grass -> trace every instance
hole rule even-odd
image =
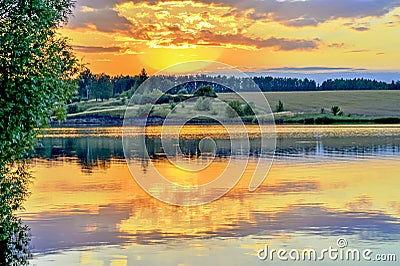
[[[112,99],[101,101],[89,100],[91,101],[83,101],[75,103],[70,104],[72,105],[77,105],[78,107],[79,112],[92,111],[103,109],[108,109],[125,105],[121,99],[112,98]]]
[[[285,110],[296,114],[307,113],[320,113],[322,107],[324,108],[326,113],[330,113],[330,109],[334,105],[340,106],[345,114],[351,114],[357,116],[395,116],[400,115],[400,91],[328,91],[324,92],[276,92],[264,93],[273,111],[279,100],[283,101]],[[227,101],[240,100],[239,96],[233,93],[228,93],[224,94],[219,94],[218,96],[220,100]],[[244,93],[242,94],[251,98],[250,93]]]
[[[336,116],[329,114],[298,114],[300,115],[288,116],[283,116],[279,117],[275,116],[276,123],[295,124],[395,124],[400,123],[400,116],[390,116],[374,117],[368,116],[370,117],[362,116]]]
[[[125,113],[126,108],[124,107],[121,107],[117,108],[102,109],[94,110],[90,110],[86,111],[67,115],[68,118],[81,117],[99,116],[99,115],[103,116],[116,117],[123,117]]]
[[[400,91],[329,91],[325,92],[282,92],[264,93],[273,111],[280,99],[283,102],[285,111],[273,114],[278,123],[322,124],[343,123],[400,123]],[[70,118],[77,117],[104,116],[121,118],[125,115],[125,106],[122,99],[112,99],[103,101],[90,101],[77,103],[79,112],[67,115]],[[214,103],[211,110],[202,112],[194,110],[195,101],[189,101],[184,103],[184,108],[178,107],[170,117],[180,117],[207,116],[221,119],[225,118],[225,108],[223,104],[219,103]],[[218,94],[218,99],[227,102],[238,100],[244,102],[239,95],[232,93],[226,93],[222,94]],[[154,109],[155,114],[168,114],[170,111],[168,104],[157,105]],[[241,94],[249,101],[262,102],[258,93],[252,93],[250,92]],[[338,106],[344,111],[344,116],[333,116],[331,113],[331,108],[334,104]],[[133,112],[140,106],[132,106]],[[324,113],[321,115],[321,108],[324,108]]]

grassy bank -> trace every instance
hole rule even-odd
[[[280,116],[275,116],[275,120],[276,124],[308,124],[313,125],[313,124],[317,125],[340,124],[400,124],[400,116],[392,116],[372,117],[350,116],[352,117],[344,116],[337,116],[322,114],[302,114],[300,115],[296,115],[288,117],[286,116],[278,117]]]

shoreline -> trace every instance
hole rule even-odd
[[[400,125],[400,117],[396,116],[376,117],[352,117],[340,116],[318,115],[313,115],[301,115],[289,117],[280,117],[275,119],[275,124],[278,125],[378,125]],[[69,118],[67,117],[66,121],[58,121],[54,120],[50,122],[49,126],[53,128],[56,127],[114,127],[123,126],[124,118],[119,116],[99,115],[93,115],[89,116],[84,116]],[[169,121],[171,125],[180,125],[184,124],[193,125],[216,125],[221,124],[212,119],[199,118],[188,121],[179,119]],[[161,117],[150,117],[147,119],[137,119],[132,123],[135,125],[139,125],[158,126],[163,125],[164,119]],[[250,125],[255,124],[252,118],[244,117],[242,122],[246,125]],[[236,124],[228,120],[222,120],[222,124]]]

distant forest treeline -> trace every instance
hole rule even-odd
[[[307,79],[271,77],[260,77],[248,78],[218,75],[219,76],[207,76],[203,74],[195,76],[195,80],[208,80],[205,82],[186,82],[191,79],[189,76],[166,76],[160,77],[159,83],[165,88],[166,86],[171,88],[168,92],[169,94],[192,93],[199,87],[203,85],[212,85],[213,89],[218,93],[237,91],[245,92],[248,91],[255,91],[254,82],[264,92],[315,91],[344,90],[400,90],[400,81],[388,83],[381,81],[360,78],[354,79],[342,79],[326,80],[322,84],[318,84],[313,80]],[[82,74],[79,81],[78,98],[83,99],[108,99],[114,97],[124,96],[131,97],[136,90],[148,77],[144,68],[139,75],[133,76],[111,76],[104,74],[92,74],[89,69]],[[153,89],[157,89],[158,84],[157,79],[153,79],[154,87]]]

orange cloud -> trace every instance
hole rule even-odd
[[[121,51],[123,49],[119,47],[107,47],[89,46],[76,45],[72,47],[75,51],[86,53],[116,53]]]
[[[299,50],[315,50],[323,40],[316,38],[311,39],[269,35],[260,37],[247,34],[247,28],[251,27],[258,20],[277,21],[286,25],[298,27],[317,24],[334,18],[379,15],[385,14],[395,6],[398,1],[387,0],[363,2],[362,6],[360,1],[344,0],[333,1],[323,0],[291,1],[242,1],[208,0],[159,2],[161,1],[145,1],[133,2],[125,0],[108,1],[104,0],[93,2],[82,0],[77,3],[76,14],[68,25],[69,28],[91,28],[101,32],[114,33],[129,37],[134,41],[129,44],[135,46],[134,42],[146,41],[146,45],[153,48],[170,47],[189,47],[206,46],[233,47],[245,49],[254,49],[271,48],[284,51]],[[365,31],[370,28],[363,26],[353,26],[352,29],[359,31]],[[77,48],[83,51],[97,51],[92,48]]]
[[[70,23],[59,32],[73,38],[74,50],[93,66],[94,71],[101,71],[117,73],[137,73],[143,65],[156,70],[181,61],[197,59],[218,60],[240,67],[261,67],[267,65],[271,67],[324,65],[328,66],[363,67],[397,69],[399,57],[397,39],[392,37],[399,35],[399,0],[364,1],[358,0],[305,0],[301,1],[281,0],[262,1],[258,0],[196,0],[176,1],[140,0],[136,1],[124,0],[77,0],[76,8]]]

